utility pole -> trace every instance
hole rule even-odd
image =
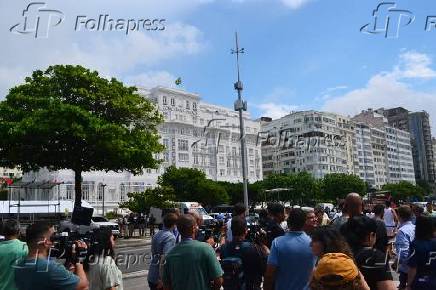
[[[234,104],[234,109],[239,112],[240,134],[242,165],[243,184],[243,188],[244,204],[248,213],[249,208],[248,195],[247,163],[246,146],[245,133],[245,129],[244,125],[243,112],[247,110],[247,102],[242,100],[242,95],[243,85],[240,79],[239,60],[239,54],[244,54],[244,48],[239,48],[238,37],[237,31],[235,33],[236,49],[231,51],[232,54],[236,54],[237,74],[237,81],[234,85],[234,89],[238,92],[238,98]]]

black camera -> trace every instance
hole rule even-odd
[[[95,237],[93,232],[89,232],[84,234],[80,234],[76,232],[63,232],[52,235],[51,240],[54,245],[50,252],[50,256],[58,259],[65,260],[65,265],[73,264],[84,261],[88,255],[88,251],[95,243]],[[82,242],[82,244],[86,244],[86,247],[81,247],[79,242]]]

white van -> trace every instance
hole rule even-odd
[[[205,225],[210,225],[214,220],[201,205],[197,202],[176,202],[175,205],[180,211],[181,215],[182,214],[189,212],[197,212],[203,219],[204,226]]]

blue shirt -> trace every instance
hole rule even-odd
[[[79,278],[69,271],[62,265],[52,260],[38,258],[37,260],[33,259],[27,259],[15,266],[15,279],[16,287],[20,290],[75,290],[79,282]]]
[[[311,240],[309,236],[303,232],[289,232],[284,235],[273,240],[270,254],[268,258],[268,265],[276,266],[275,290],[300,290],[309,289],[308,284],[310,275],[314,267],[316,259],[311,250],[310,244]]]
[[[414,240],[415,234],[415,225],[413,225],[412,221],[407,221],[400,225],[398,232],[396,236],[395,244],[396,252],[399,257],[399,271],[404,273],[408,273],[407,259],[409,255],[409,250],[411,242]]]
[[[152,240],[151,250],[152,258],[151,263],[149,267],[148,277],[148,281],[155,284],[161,279],[159,272],[160,260],[162,256],[167,254],[176,244],[176,239],[173,232],[169,230],[164,228],[164,229],[155,234]]]

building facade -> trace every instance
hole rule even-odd
[[[428,113],[424,111],[420,112],[411,112],[401,107],[388,109],[379,109],[378,112],[382,114],[388,119],[388,123],[393,127],[410,132],[411,137],[415,176],[416,180],[421,180],[434,183],[436,178],[435,173],[435,166],[432,142],[431,127]]]
[[[206,103],[201,100],[199,95],[181,90],[159,87],[150,90],[139,89],[140,94],[155,104],[164,117],[164,123],[159,126],[159,132],[165,151],[157,157],[163,161],[159,169],[145,169],[142,175],[135,175],[125,172],[121,173],[111,172],[82,172],[82,191],[83,199],[87,201],[96,209],[97,213],[102,213],[103,193],[106,212],[118,208],[118,203],[128,200],[127,193],[132,192],[140,192],[156,186],[158,177],[170,166],[196,168],[204,172],[209,179],[219,181],[242,182],[241,153],[238,112],[227,108]],[[65,200],[74,199],[74,173],[70,170],[61,170],[53,172],[44,169],[25,174],[23,181],[50,181],[60,184],[44,194],[44,198]],[[249,182],[254,182],[262,179],[261,149],[257,142],[257,137],[260,130],[260,122],[251,120],[247,112],[244,116],[245,121],[248,167],[247,171]],[[39,199],[35,194],[27,199]]]
[[[386,183],[397,183],[403,180],[415,184],[414,168],[410,135],[408,131],[395,128],[389,125],[387,118],[373,110],[364,111],[352,118],[356,125],[354,145],[354,154],[355,174],[358,175],[374,188],[379,189]]]
[[[276,120],[269,120],[263,117],[261,138],[262,150],[262,160],[264,175],[275,173],[299,172],[304,171],[310,172],[316,178],[321,178],[330,173],[353,173],[353,148],[354,126],[349,118],[332,113],[313,111],[303,111],[301,112],[292,112],[288,115]]]

